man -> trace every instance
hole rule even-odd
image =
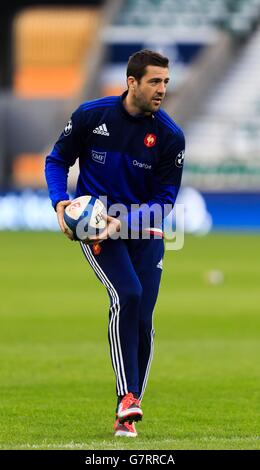
[[[80,172],[77,185],[76,197],[88,194],[96,197],[107,196],[108,209],[115,204],[124,204],[128,211],[120,217],[108,215],[107,228],[100,236],[95,238],[95,244],[81,243],[84,255],[98,278],[106,288],[110,299],[109,322],[108,332],[111,357],[116,379],[117,407],[114,427],[116,436],[136,437],[135,422],[142,419],[141,402],[146,386],[152,359],[154,332],[152,318],[160,283],[164,251],[163,234],[163,224],[158,221],[158,211],[167,216],[166,205],[172,207],[176,200],[181,181],[184,152],[184,137],[182,131],[160,107],[169,81],[168,59],[153,51],[142,50],[129,57],[127,69],[127,91],[121,96],[106,97],[82,104],[74,113],[46,161],[46,177],[53,206],[56,210],[61,230],[69,237],[63,222],[64,209],[70,203],[67,191],[67,178],[69,167],[79,158]],[[131,236],[114,239],[113,235],[121,229],[124,224]],[[148,212],[150,217],[148,227],[139,226]],[[141,206],[133,209],[132,204]]]

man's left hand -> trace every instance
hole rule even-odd
[[[103,215],[104,219],[107,221],[107,225],[105,229],[97,236],[90,237],[83,241],[86,244],[100,243],[104,240],[112,237],[115,233],[120,231],[121,227],[121,223],[120,220],[113,217],[107,215]]]

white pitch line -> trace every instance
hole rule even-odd
[[[27,443],[13,446],[13,449],[50,449],[48,448],[57,449],[80,449],[89,450],[96,449],[97,444],[100,446],[105,446],[112,449],[116,449],[121,447],[122,441],[118,442],[113,442],[113,436],[111,436],[111,441],[94,441],[86,443],[78,443],[72,442],[61,444],[63,443],[48,443],[44,442],[40,444],[31,444]],[[248,437],[250,436],[241,437],[243,436],[224,437],[208,436],[194,439],[194,443],[198,442],[229,441],[233,441],[237,442],[244,441],[248,442],[252,441],[256,441],[260,440],[260,436],[256,436]],[[190,441],[190,438],[174,438],[170,439],[157,440],[159,444],[168,443],[176,444],[180,441],[182,442],[186,440]],[[0,448],[2,450],[8,449],[6,448],[10,446],[6,447],[2,445]]]

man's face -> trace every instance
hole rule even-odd
[[[135,105],[139,109],[141,113],[148,113],[156,112],[160,108],[161,104],[166,92],[166,87],[169,81],[169,72],[168,68],[150,65],[146,67],[146,71],[145,75],[141,78],[140,82],[134,80],[133,85],[132,95],[133,101]]]

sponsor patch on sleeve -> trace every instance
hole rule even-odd
[[[177,156],[175,160],[175,165],[178,167],[182,167],[184,162],[185,151],[183,149]]]
[[[65,136],[67,136],[71,133],[72,129],[72,120],[70,119],[64,129],[64,132],[63,132]]]

